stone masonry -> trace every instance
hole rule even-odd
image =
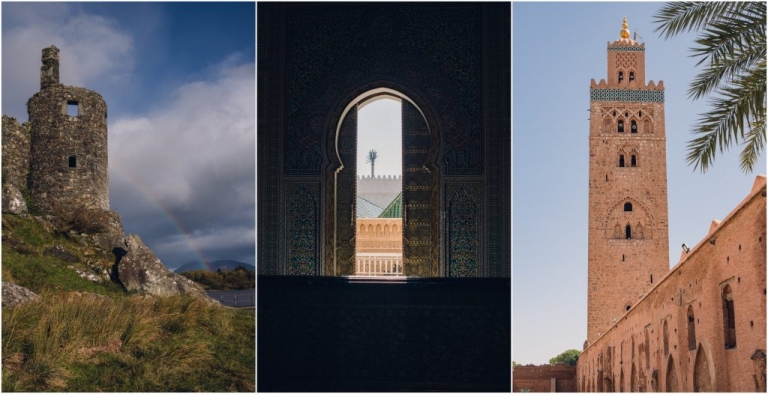
[[[3,183],[14,186],[17,190],[21,190],[26,189],[29,170],[30,136],[29,123],[21,124],[14,118],[2,115],[2,139]]]
[[[608,78],[597,83],[593,79],[590,88],[590,127],[588,287],[588,342],[592,343],[632,306],[638,301],[640,295],[653,286],[668,270],[668,249],[666,143],[664,122],[663,83],[645,82],[645,45],[628,38],[622,38],[607,45]]]
[[[43,49],[41,73],[41,89],[27,102],[31,135],[29,188],[32,199],[37,208],[52,212],[59,206],[109,210],[108,182],[107,117],[107,106],[102,96],[95,92],[84,88],[65,86],[59,83],[59,50],[54,46]]]

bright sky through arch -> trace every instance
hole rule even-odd
[[[375,163],[375,175],[402,175],[402,149],[401,104],[399,99],[381,98],[367,103],[358,110],[357,175],[371,176],[371,165],[365,161],[369,151],[373,149],[377,151],[378,157]]]

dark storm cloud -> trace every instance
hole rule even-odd
[[[131,225],[141,236],[143,232],[153,237],[148,243],[159,253],[175,260],[167,265],[181,265],[173,255],[195,247],[210,259],[254,259],[255,165],[255,88],[253,63],[238,64],[230,59],[219,66],[213,80],[189,82],[178,89],[167,106],[146,117],[120,119],[111,127],[110,164],[120,174],[113,178],[113,190],[112,201],[114,210],[129,212],[139,220]],[[174,221],[179,227],[168,226]]]

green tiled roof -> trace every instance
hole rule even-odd
[[[402,218],[402,192],[400,192],[378,217],[381,218]]]

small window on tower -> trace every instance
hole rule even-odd
[[[633,210],[632,203],[630,202],[626,202],[624,205],[624,211],[627,212],[631,212]]]
[[[71,117],[75,117],[79,116],[79,106],[77,101],[67,101],[67,115]]]
[[[618,131],[619,133],[623,133],[624,131],[624,122],[623,120],[619,120],[618,123]]]
[[[625,228],[625,231],[626,239],[631,239],[631,228],[629,224],[627,224]]]
[[[635,77],[634,72],[630,72],[629,75],[629,82],[634,81]]]
[[[630,162],[631,167],[636,167],[637,165],[637,160],[635,155],[632,155],[631,158],[631,164]]]
[[[69,156],[68,160],[68,164],[70,168],[76,168],[77,166],[77,161],[76,156]]]
[[[631,123],[631,133],[637,133],[637,124],[635,120],[632,120]]]
[[[625,167],[625,160],[624,155],[620,155],[619,158],[619,167]]]
[[[624,77],[624,75],[622,71],[619,71],[618,76],[618,82],[621,83],[623,81]]]

